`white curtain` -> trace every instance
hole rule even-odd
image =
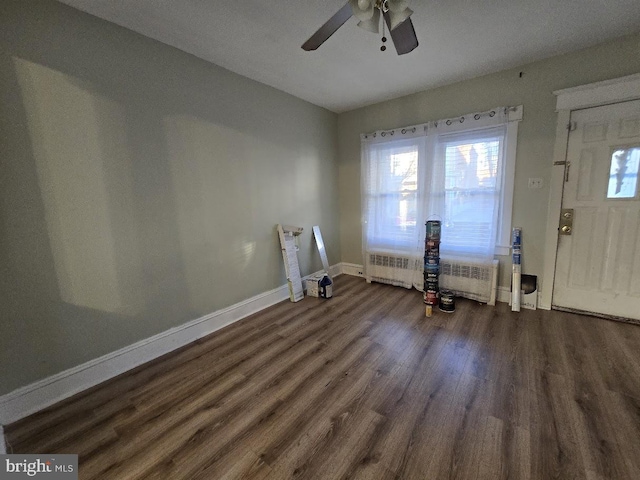
[[[362,136],[361,151],[362,156],[361,189],[362,195],[364,271],[367,280],[388,283],[409,288],[420,285],[422,281],[424,246],[420,246],[420,224],[424,215],[424,189],[417,187],[425,181],[424,173],[426,137],[425,132],[426,125],[378,132]]]
[[[490,264],[493,260],[498,232],[504,174],[504,158],[507,120],[507,108],[497,108],[493,110],[406,128],[361,135],[364,275],[369,280],[422,289],[425,221],[429,219],[442,220],[441,258]]]

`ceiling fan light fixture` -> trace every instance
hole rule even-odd
[[[413,12],[411,9],[407,8],[402,11],[397,13],[390,10],[389,13],[390,25],[390,29],[393,30],[410,17]]]
[[[380,15],[380,11],[376,8],[371,18],[367,20],[362,20],[357,23],[358,27],[373,33],[379,33]]]
[[[390,29],[393,30],[406,20],[412,15],[413,11],[409,8],[407,0],[387,0],[384,2],[389,13]]]
[[[371,20],[377,10],[375,7],[375,0],[349,0],[353,14],[359,21],[364,22]]]
[[[386,8],[392,12],[397,13],[401,12],[409,7],[409,3],[405,0],[385,0],[387,1],[383,2],[385,4]]]

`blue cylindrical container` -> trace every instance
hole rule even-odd
[[[519,227],[514,227],[512,230],[512,245],[515,249],[516,248],[521,246],[522,238],[522,229]]]
[[[441,222],[437,220],[428,220],[426,223],[426,236],[427,240],[435,240],[439,241],[441,236]]]

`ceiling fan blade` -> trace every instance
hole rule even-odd
[[[302,45],[302,49],[307,51],[316,50],[321,45],[341,26],[352,16],[353,12],[349,3],[347,2],[340,10],[323,25]]]
[[[402,55],[410,52],[418,46],[418,42],[414,28],[410,18],[408,18],[396,27],[395,29],[391,30],[391,21],[389,12],[385,12],[384,17],[386,24],[389,29],[390,33],[392,39],[398,55]]]

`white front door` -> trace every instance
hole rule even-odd
[[[574,111],[571,115],[571,132],[569,136],[562,205],[562,211],[572,225],[559,230],[559,236],[553,296],[553,306],[597,313],[611,316],[640,319],[640,181],[639,174],[640,152],[640,100],[632,101]]]

